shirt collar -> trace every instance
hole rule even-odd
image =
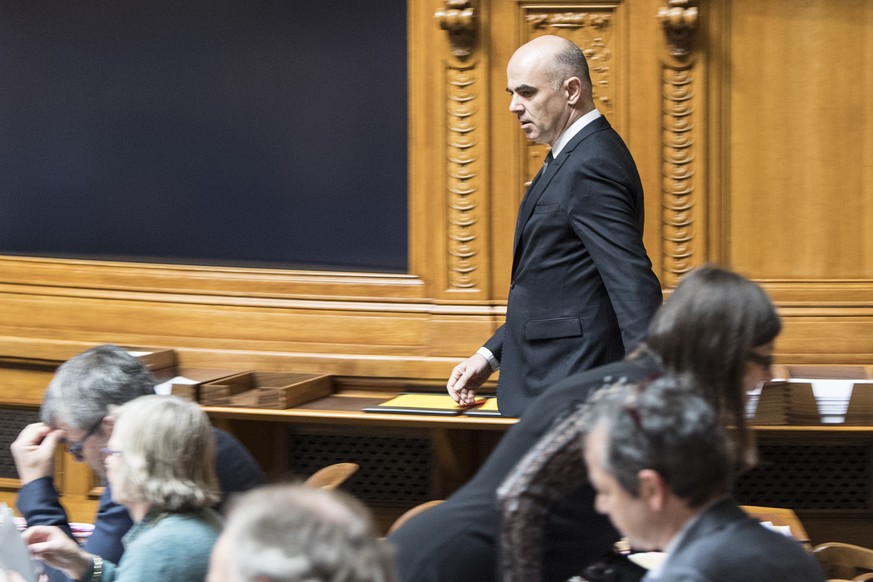
[[[578,119],[559,137],[551,151],[555,158],[571,139],[590,123],[603,115],[595,108]]]
[[[662,573],[671,555],[680,547],[691,528],[701,517],[708,509],[727,498],[727,496],[723,496],[712,500],[704,505],[689,519],[685,522],[680,530],[670,541],[667,546],[663,551],[668,557],[660,562],[656,567],[649,571],[649,580],[657,580]]]

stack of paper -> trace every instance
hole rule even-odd
[[[873,383],[869,382],[855,382],[847,408],[845,420],[846,424],[868,425],[873,424]]]
[[[869,378],[867,367],[862,365],[786,365],[785,368],[789,378],[796,379],[837,380],[849,380]]]
[[[820,424],[821,420],[811,384],[807,382],[800,382],[792,380],[770,382],[764,385],[759,396],[752,424],[763,425],[801,425]]]
[[[788,537],[793,537],[790,525],[776,525],[770,521],[761,521],[761,525],[770,530],[775,532],[780,533]]]

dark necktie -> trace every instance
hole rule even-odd
[[[543,167],[541,169],[532,181],[528,188],[526,192],[532,191],[534,185],[543,175],[547,170],[549,165],[554,159],[551,151],[549,151],[546,156],[543,163]]]
[[[555,160],[550,150],[544,160],[543,166],[526,190],[520,205],[517,218],[515,234],[514,249],[517,249],[521,236],[521,232],[524,222],[527,218],[527,211],[526,207],[530,202],[530,194],[538,180],[540,180],[547,170],[550,163]],[[517,254],[513,256],[512,273],[514,274],[516,266]]]

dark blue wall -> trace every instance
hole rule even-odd
[[[173,262],[407,271],[407,161],[406,0],[257,1],[253,0],[82,0],[65,2],[2,0],[0,10],[0,253]]]

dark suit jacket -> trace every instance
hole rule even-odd
[[[520,460],[557,424],[584,404],[593,392],[604,385],[621,379],[636,381],[661,371],[660,366],[653,357],[639,357],[632,361],[621,361],[575,375],[550,388],[532,403],[516,425],[510,428],[473,478],[441,504],[411,519],[387,538],[396,548],[396,561],[401,582],[454,582],[461,581],[494,582],[499,579],[498,567],[501,526],[496,491]],[[543,561],[543,579],[547,581],[564,581],[607,552],[619,537],[607,518],[593,510],[594,492],[588,483],[579,483],[574,492],[552,509]]]
[[[572,374],[620,359],[643,339],[649,321],[662,300],[660,284],[655,276],[642,241],[644,215],[643,192],[636,166],[625,144],[603,116],[584,127],[534,180],[521,205],[515,234],[513,269],[505,323],[485,345],[501,362],[498,390],[499,409],[503,415],[518,416],[543,389]]]
[[[216,471],[222,495],[219,508],[230,494],[245,491],[264,484],[266,480],[263,472],[248,450],[231,435],[215,428],[216,442]],[[84,550],[117,564],[123,553],[122,538],[133,524],[126,508],[111,500],[111,488],[107,485],[99,501],[93,532],[84,545]],[[29,482],[19,490],[17,501],[18,508],[28,525],[56,525],[72,536],[66,512],[61,504],[51,476]],[[51,582],[67,580],[59,571],[46,567]]]
[[[782,534],[768,530],[757,521],[746,514],[731,500],[724,500],[705,510],[687,531],[668,559],[660,575],[656,578],[657,582],[731,582],[739,580],[746,582],[771,582],[777,580],[796,582],[823,582],[825,577],[816,560],[802,548],[799,542]]]

